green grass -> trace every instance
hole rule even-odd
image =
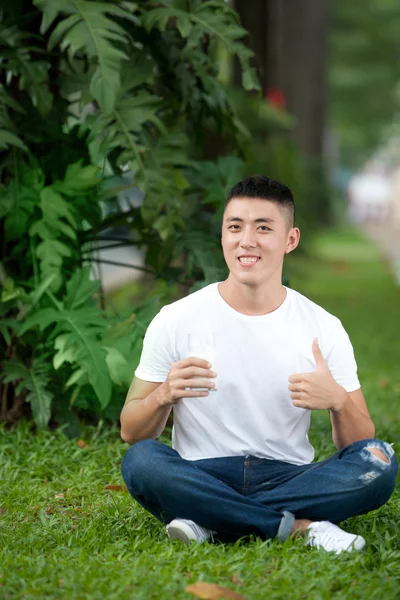
[[[49,599],[127,600],[136,599],[190,599],[184,589],[187,584],[200,580],[230,587],[249,599],[362,599],[375,600],[400,598],[400,497],[398,488],[388,504],[378,511],[347,521],[346,528],[366,536],[368,546],[366,552],[337,556],[304,547],[302,540],[281,542],[255,539],[224,545],[220,543],[186,547],[166,541],[163,527],[134,503],[126,492],[105,489],[108,484],[121,485],[120,463],[127,446],[120,442],[117,430],[102,426],[83,430],[87,447],[79,447],[76,440],[67,439],[61,431],[31,435],[30,424],[22,423],[11,431],[0,430],[0,600],[44,598]],[[400,428],[398,408],[400,397],[398,322],[400,291],[391,281],[388,270],[370,244],[352,232],[338,234],[325,234],[316,242],[314,259],[302,257],[292,263],[291,285],[341,318],[354,344],[362,385],[380,437],[394,443],[395,450],[399,450]],[[327,418],[319,413],[314,415],[312,439],[320,459],[334,452]]]

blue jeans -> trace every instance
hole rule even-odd
[[[263,538],[273,538],[277,536],[283,541],[289,536],[295,519],[326,520],[336,523],[353,516],[366,513],[383,505],[390,497],[393,491],[398,468],[394,451],[390,445],[382,441],[370,439],[355,442],[339,451],[331,457],[321,462],[299,465],[251,456],[234,456],[191,461],[183,459],[175,450],[156,440],[144,440],[136,443],[127,451],[122,464],[122,475],[129,491],[135,500],[162,522],[167,523],[176,518],[190,519],[202,526],[229,537],[239,537],[255,534]],[[387,462],[370,453],[369,448],[379,448],[387,458]]]

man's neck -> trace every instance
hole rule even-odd
[[[218,290],[223,300],[235,310],[243,314],[254,316],[260,316],[275,311],[285,300],[287,293],[286,288],[280,283],[272,283],[261,287],[244,285],[229,278],[219,284]]]

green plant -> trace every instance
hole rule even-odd
[[[215,57],[219,44],[241,61],[245,89],[257,89],[258,83],[249,62],[251,53],[242,42],[246,34],[232,8],[224,0],[94,2],[90,0],[14,0],[7,0],[0,11],[0,219],[1,351],[4,356],[0,394],[0,419],[13,420],[23,412],[24,400],[30,403],[35,422],[43,428],[52,415],[59,421],[69,421],[72,428],[76,411],[86,410],[115,418],[139,356],[145,327],[164,302],[219,277],[224,269],[216,251],[219,243],[218,226],[214,213],[223,201],[223,193],[206,206],[202,198],[214,187],[225,191],[230,184],[229,169],[243,164],[246,130],[239,119],[227,90],[219,79]],[[99,282],[91,281],[90,264],[96,261],[99,248],[127,244],[145,248],[145,265],[139,267],[159,281],[152,296],[126,314],[116,315],[108,308]],[[230,142],[230,154],[213,169],[203,160],[204,132],[211,126]],[[118,199],[121,192],[140,195],[141,203],[122,210]],[[122,236],[110,235],[110,228],[122,225],[128,232]],[[212,175],[203,181],[198,175],[207,168]]]

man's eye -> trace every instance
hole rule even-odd
[[[236,230],[240,228],[240,226],[238,225],[232,225],[227,228],[229,229],[234,229]]]
[[[261,229],[263,231],[272,231],[272,229],[266,226],[260,226],[259,229]]]

